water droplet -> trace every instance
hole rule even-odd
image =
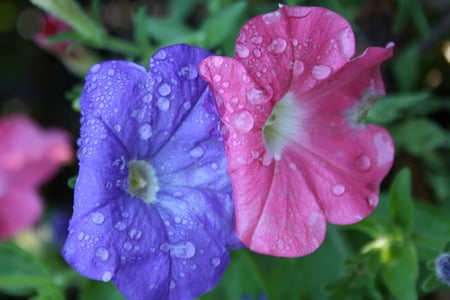
[[[354,162],[354,165],[357,170],[364,172],[369,170],[371,166],[371,160],[368,156],[364,155],[360,155]]]
[[[304,69],[304,63],[302,61],[298,60],[296,60],[295,62],[294,60],[293,70],[293,74],[294,76],[298,76],[303,73]]]
[[[297,170],[297,167],[295,163],[289,163],[289,168],[293,170]]]
[[[168,243],[167,242],[163,242],[160,246],[160,248],[159,248],[161,252],[166,253],[169,251],[170,247]]]
[[[258,58],[261,56],[261,51],[258,49],[254,49],[253,52],[254,56]]]
[[[158,97],[157,104],[158,108],[163,111],[167,111],[169,109],[170,103],[168,99],[163,97],[159,98]]]
[[[231,122],[234,128],[239,131],[243,133],[249,132],[253,127],[254,125],[254,118],[248,111],[244,110],[240,112],[232,115],[231,118]]]
[[[95,212],[91,213],[91,218],[92,222],[99,225],[103,223],[105,218],[104,219],[104,215],[100,212]]]
[[[351,28],[346,28],[342,30],[337,34],[337,38],[339,42],[339,48],[341,53],[345,58],[349,59],[353,56],[354,52],[354,36],[352,31]]]
[[[265,103],[269,101],[269,99],[262,90],[256,88],[252,88],[248,90],[246,95],[248,102],[254,105],[257,105]]]
[[[213,77],[213,80],[217,82],[218,82],[222,79],[221,75],[217,74],[216,73]]]
[[[314,65],[312,69],[312,75],[315,79],[320,80],[327,78],[331,74],[332,70],[331,67],[324,65]]]
[[[122,128],[120,124],[115,124],[113,127],[116,132],[119,133],[120,133]]]
[[[221,261],[221,259],[219,258],[213,258],[211,261],[211,265],[214,267],[218,267],[220,265]]]
[[[149,103],[151,102],[153,98],[152,94],[144,94],[146,95],[142,96],[141,101],[144,103]]]
[[[223,63],[224,60],[223,57],[218,56],[214,56],[212,59],[212,62],[215,67],[220,67]]]
[[[99,259],[103,261],[106,261],[109,257],[109,253],[107,249],[103,247],[98,247],[95,251],[95,256]]]
[[[194,148],[189,152],[189,153],[191,157],[195,158],[199,158],[200,157],[204,154],[204,150],[200,147],[198,146]]]
[[[126,229],[126,224],[122,221],[118,221],[114,226],[115,229],[119,231],[122,231]]]
[[[189,241],[188,241],[181,243],[168,246],[170,247],[170,253],[173,257],[182,258],[190,258],[194,256],[196,252],[196,249],[194,245]]]
[[[77,240],[82,240],[84,238],[85,234],[84,232],[80,232],[77,237],[79,239]]]
[[[374,195],[370,195],[366,198],[367,204],[368,206],[372,208],[376,206],[378,202],[378,197]]]
[[[181,218],[177,216],[174,218],[174,222],[178,224],[181,223]]]
[[[257,44],[261,44],[263,42],[263,38],[260,36],[256,36],[254,37],[253,37],[250,39],[252,43]]]
[[[185,110],[189,110],[191,107],[191,103],[188,101],[187,101],[183,103],[183,107]]]
[[[248,57],[250,53],[249,49],[245,46],[241,44],[236,44],[235,51],[236,55],[241,58],[246,58]]]
[[[287,47],[287,42],[285,39],[279,38],[274,38],[276,39],[272,39],[271,43],[267,48],[269,52],[277,54],[282,54],[280,53],[284,52]]]
[[[276,12],[273,12],[262,15],[263,22],[267,25],[270,25],[276,22],[278,22],[281,17],[281,13],[278,11],[274,11]]]
[[[108,69],[107,74],[110,76],[114,76],[115,72],[115,70],[113,69]]]
[[[172,290],[176,287],[176,283],[173,279],[172,281],[171,279],[169,287],[171,291]]]
[[[195,79],[198,75],[198,71],[196,66],[190,64],[186,66],[185,66],[180,69],[179,75],[185,78],[190,80]]]
[[[158,60],[162,60],[166,59],[167,56],[165,51],[164,50],[160,50],[154,54],[153,57],[154,58]]]
[[[141,139],[145,140],[149,139],[152,135],[152,128],[150,124],[146,123],[143,123],[139,128],[138,132]]]
[[[112,278],[112,273],[109,271],[105,271],[102,276],[102,280],[103,282],[107,282],[111,280]]]
[[[128,233],[128,235],[130,238],[131,239],[139,240],[140,239],[142,235],[142,231],[139,230],[135,228],[132,228]]]
[[[101,69],[101,65],[100,64],[96,64],[92,66],[90,70],[92,73],[96,73]]]
[[[345,186],[341,184],[336,184],[331,187],[331,192],[336,196],[340,196],[344,194],[346,189],[345,190]]]
[[[126,242],[123,244],[123,248],[129,251],[130,250],[132,249],[132,244],[130,242]]]
[[[170,94],[171,93],[171,89],[170,85],[169,85],[165,83],[164,83],[160,85],[158,89],[158,93],[162,96],[166,96]]]

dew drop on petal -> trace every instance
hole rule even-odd
[[[231,118],[231,122],[234,128],[239,131],[243,133],[249,132],[253,127],[254,125],[254,118],[248,111],[244,110],[240,112],[232,115]]]
[[[251,42],[255,44],[260,44],[264,41],[263,40],[262,36],[256,36],[251,38]]]
[[[166,59],[167,56],[165,51],[164,50],[160,50],[154,54],[153,58],[157,59],[158,60],[162,60]]]
[[[115,72],[114,69],[108,69],[107,74],[110,76],[114,76]]]
[[[119,231],[122,231],[126,229],[126,224],[122,221],[118,221],[114,226],[115,229]]]
[[[161,242],[160,248],[159,248],[161,252],[166,253],[169,251],[170,247],[168,243],[167,242],[163,242],[162,244]]]
[[[281,17],[281,13],[278,11],[274,11],[276,12],[272,12],[262,15],[262,19],[263,21],[266,25],[270,25],[276,22],[278,22]]]
[[[179,72],[179,75],[187,79],[191,80],[195,79],[198,75],[198,71],[196,66],[190,64],[189,65],[182,67]]]
[[[100,64],[96,64],[92,66],[90,70],[92,73],[96,73],[101,69],[101,65]]]
[[[215,67],[220,67],[223,63],[224,60],[223,57],[218,56],[214,56],[212,59],[212,62]]]
[[[161,98],[158,98],[157,103],[158,108],[162,111],[167,111],[169,109],[170,105],[170,103],[168,99],[163,97],[159,97]]]
[[[236,44],[235,52],[238,57],[241,58],[246,58],[248,57],[250,53],[249,49],[245,46],[241,44]]]
[[[187,241],[182,243],[176,244],[169,246],[170,248],[170,253],[173,257],[182,258],[190,258],[194,256],[196,252],[196,249],[193,243],[189,241]]]
[[[138,130],[140,138],[144,140],[145,140],[149,139],[152,135],[152,128],[150,124],[146,123],[145,123],[141,125]]]
[[[162,96],[166,96],[170,94],[171,93],[171,89],[170,85],[169,85],[165,83],[164,83],[160,85],[158,89],[158,93]]]
[[[252,88],[248,90],[246,95],[248,102],[254,105],[257,105],[265,103],[269,101],[269,98],[263,93],[265,92],[261,90],[256,88]]]
[[[92,222],[99,225],[103,223],[105,218],[104,219],[104,215],[100,212],[94,212],[90,214]]]
[[[341,53],[345,58],[350,59],[353,54],[354,48],[353,33],[351,29],[350,28],[346,28],[342,30],[337,34],[337,38],[339,42],[339,48]]]
[[[112,278],[112,273],[109,271],[105,271],[102,276],[102,280],[103,282],[107,282],[111,280]]]
[[[285,39],[279,38],[274,38],[276,39],[272,39],[271,43],[268,47],[268,51],[272,53],[279,54],[283,53],[287,47],[287,42]]]
[[[189,155],[194,158],[197,158],[201,157],[204,153],[204,151],[201,147],[197,146],[190,150]]]
[[[106,261],[109,257],[109,253],[107,249],[103,247],[97,247],[95,251],[95,256],[99,259],[103,261]]]
[[[214,267],[218,267],[220,265],[221,261],[221,259],[219,258],[213,258],[211,261],[211,265]]]
[[[371,208],[376,207],[376,206],[378,202],[378,197],[375,195],[368,195],[370,196],[366,197],[367,205]]]
[[[327,78],[331,74],[332,70],[331,67],[324,65],[314,65],[312,69],[312,75],[315,79],[320,80]]]
[[[131,250],[132,248],[132,244],[130,242],[126,242],[123,244],[123,248],[126,250]]]
[[[115,124],[113,127],[114,131],[118,133],[120,133],[122,128],[120,124]]]
[[[364,155],[360,155],[354,162],[354,167],[358,170],[362,172],[368,171],[370,169],[372,162],[371,164],[371,160],[368,156]]]
[[[188,101],[187,101],[183,103],[183,107],[185,110],[189,110],[191,107],[191,103]]]
[[[303,73],[304,69],[304,63],[302,61],[298,60],[296,60],[295,62],[294,60],[293,70],[293,74],[294,76],[298,76]]]
[[[344,194],[346,189],[345,190],[345,186],[341,184],[336,184],[331,187],[331,192],[336,196],[340,196]]]
[[[176,287],[176,283],[173,279],[172,281],[171,279],[169,287],[171,291],[172,290]]]

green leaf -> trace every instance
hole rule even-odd
[[[12,243],[0,243],[0,289],[7,293],[15,295],[25,295],[31,293],[33,289],[36,289],[43,285],[48,285],[53,283],[46,265],[33,256]]]
[[[134,37],[134,38],[138,44],[142,47],[146,48],[150,48],[148,33],[146,29],[146,26],[148,18],[146,10],[146,8],[144,5],[140,5],[135,13],[133,17],[133,23],[134,31],[133,29]],[[151,54],[150,52],[149,55]]]
[[[88,280],[81,290],[78,300],[106,299],[111,300],[123,300],[125,299],[120,293],[117,289],[112,282],[102,282],[100,281]]]
[[[418,118],[416,119],[410,119],[398,124],[390,126],[389,130],[393,137],[397,147],[417,156],[421,156],[430,151],[432,151],[440,147],[445,147],[450,148],[450,133],[445,131],[445,130],[429,119],[425,118]]]
[[[397,54],[397,59],[393,61],[393,70],[395,74],[395,77],[398,82],[400,92],[401,91],[411,91],[416,88],[420,78],[421,56],[419,48],[416,44],[413,44],[403,50]]]
[[[187,42],[188,38],[194,33],[192,30],[176,20],[167,18],[147,18],[146,29],[150,37],[158,42],[161,46],[170,44],[175,43],[183,43]]]
[[[387,124],[405,117],[406,112],[413,107],[416,107],[429,98],[430,96],[429,92],[421,92],[417,93],[410,93],[394,94],[386,96],[377,100],[374,105],[368,113],[367,117],[367,121],[379,124]]]
[[[388,198],[389,198],[389,210],[390,216],[393,222],[403,229],[404,233],[407,235],[411,235],[414,225],[414,210],[413,199],[411,193],[411,173],[409,169],[403,169],[398,172],[394,180],[391,185]]]
[[[415,300],[418,298],[416,288],[416,284],[418,277],[419,271],[417,254],[414,243],[409,240],[402,244],[403,245],[394,244],[383,253],[383,259],[381,269],[381,277],[384,284],[392,294],[395,297],[400,300]]]
[[[205,43],[206,48],[210,49],[215,47],[219,45],[233,32],[238,21],[244,12],[246,7],[246,2],[239,2],[227,7],[216,14],[209,17],[205,22],[202,27],[205,34]]]

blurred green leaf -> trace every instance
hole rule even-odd
[[[420,34],[424,37],[428,36],[430,29],[428,22],[423,9],[419,0],[397,0],[398,8],[398,13],[395,19],[394,29],[397,31],[403,30],[408,27],[411,26],[409,22],[411,22],[416,28]]]
[[[133,25],[134,31],[133,29],[134,37],[135,41],[142,47],[146,48],[150,48],[149,40],[148,36],[148,32],[146,29],[147,22],[148,18],[145,6],[141,5],[142,6],[139,6],[135,13],[133,17]],[[148,54],[151,55],[151,53]]]
[[[12,243],[0,243],[0,289],[10,294],[17,295],[25,295],[30,293],[34,290],[44,285],[51,285],[53,282],[48,269],[46,265],[33,256]]]
[[[111,300],[123,300],[125,299],[120,293],[117,289],[112,282],[104,282],[91,280],[87,280],[85,285],[81,289],[81,291],[78,300],[106,299]]]
[[[429,119],[425,118],[418,118],[414,119],[408,119],[401,123],[390,126],[389,130],[393,137],[397,148],[405,150],[410,153],[417,156],[423,155],[428,152],[434,150],[439,147],[450,147],[450,134]]]
[[[166,45],[174,43],[185,43],[188,41],[188,37],[194,35],[194,31],[189,28],[177,20],[168,18],[148,18],[146,26],[147,31],[150,37],[160,44],[160,46]]]
[[[408,47],[404,49],[400,52],[396,54],[396,58],[393,62],[393,70],[395,74],[395,77],[399,86],[399,90],[402,92],[406,92],[414,90],[417,86],[420,77],[421,63],[421,54],[417,45],[418,44],[413,44]]]
[[[379,124],[383,124],[390,123],[397,120],[401,119],[405,117],[405,113],[413,107],[417,107],[423,102],[429,98],[430,94],[426,91],[422,92],[414,93],[396,94],[388,95],[384,97],[377,100],[374,105],[369,112],[367,117],[367,121]]]
[[[234,26],[238,20],[244,12],[246,8],[246,2],[237,2],[221,10],[216,14],[213,15],[206,19],[206,20],[202,27],[205,34],[205,44],[206,48],[211,49],[217,46],[223,42],[227,36],[234,32],[235,26]]]
[[[413,201],[411,193],[411,174],[410,170],[405,168],[398,172],[394,180],[391,185],[389,193],[389,210],[390,216],[393,222],[403,229],[404,232],[407,236],[411,234],[414,226],[414,208]]]
[[[414,300],[418,298],[416,288],[416,284],[419,272],[418,261],[416,250],[413,242],[409,240],[400,245],[394,243],[390,248],[385,250],[383,262],[381,268],[381,277],[384,284],[389,290],[393,296],[400,300]]]

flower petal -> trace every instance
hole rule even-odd
[[[210,83],[223,124],[222,133],[225,139],[229,173],[232,180],[238,235],[242,242],[256,252],[280,256],[300,256],[314,251],[324,239],[327,220],[338,225],[356,222],[372,212],[378,201],[378,190],[381,181],[391,167],[393,156],[393,142],[385,130],[373,125],[365,126],[361,123],[375,98],[385,93],[378,65],[392,54],[392,48],[370,48],[360,57],[350,60],[354,53],[354,36],[349,24],[341,16],[322,8],[296,8],[283,6],[275,12],[254,18],[244,25],[236,45],[235,59],[220,57],[208,57],[200,65],[201,75]],[[276,51],[276,47],[280,37],[291,41]],[[283,108],[275,108],[283,103]]]
[[[93,67],[87,77],[81,100],[82,122],[79,154],[80,168],[75,191],[74,213],[69,227],[69,236],[64,248],[64,257],[76,269],[85,276],[99,280],[112,280],[125,296],[132,299],[191,299],[209,290],[217,283],[229,260],[228,248],[240,246],[234,233],[233,205],[222,140],[218,130],[218,117],[205,82],[198,76],[197,63],[210,54],[205,50],[184,45],[175,45],[159,50],[151,59],[149,72],[137,65],[121,61],[107,62]],[[134,166],[153,170],[135,183],[129,177]],[[146,200],[136,191],[149,184],[156,192]],[[138,172],[132,176],[141,176]]]

